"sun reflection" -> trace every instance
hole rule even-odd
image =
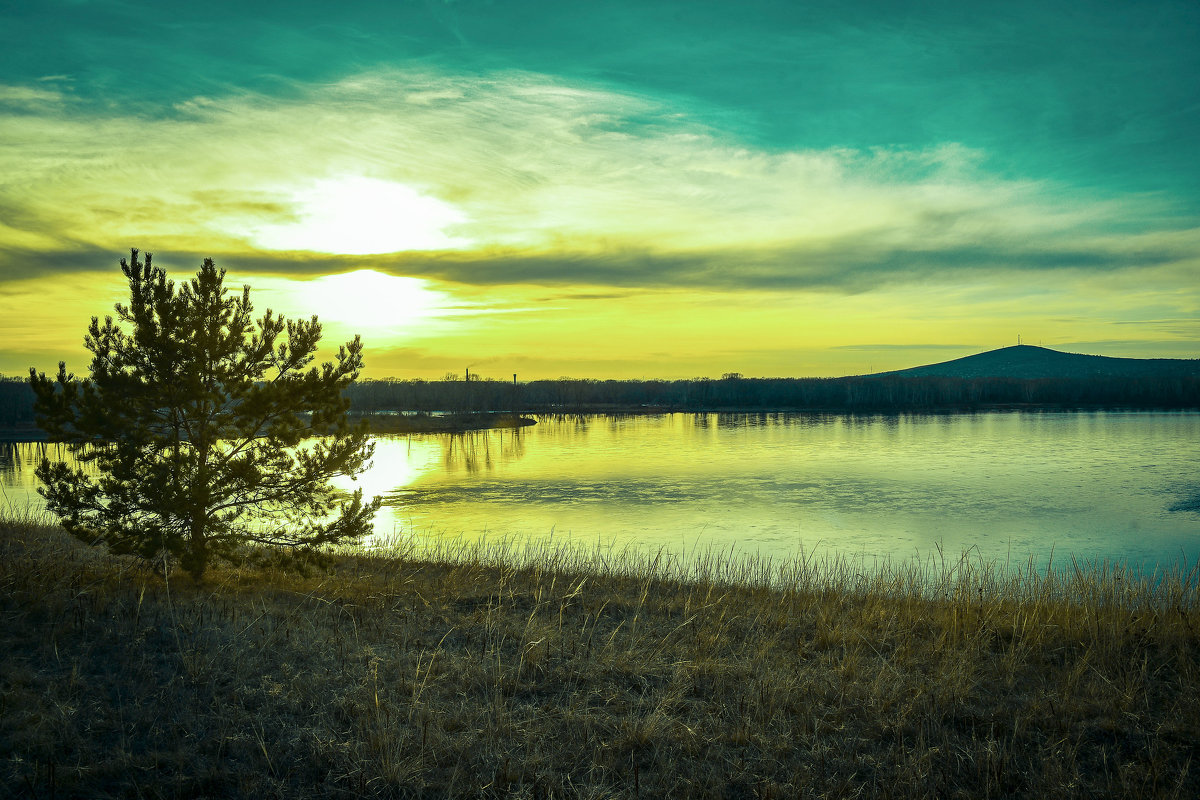
[[[437,250],[461,247],[470,243],[446,231],[465,222],[466,218],[458,209],[436,198],[425,195],[408,186],[394,182],[358,176],[321,180],[291,195],[298,217],[294,222],[258,228],[254,237],[257,244],[271,249],[298,250],[354,255],[389,253],[410,250]]]
[[[370,466],[354,480],[346,477],[337,478],[332,482],[340,489],[349,492],[362,488],[364,499],[380,496],[385,498],[385,506],[376,516],[374,527],[375,534],[367,544],[379,544],[411,527],[403,498],[421,478],[439,467],[439,445],[433,438],[373,436],[375,448]]]

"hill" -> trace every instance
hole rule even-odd
[[[876,374],[912,377],[995,378],[1035,379],[1050,378],[1166,378],[1192,376],[1200,376],[1200,359],[1150,359],[1124,358],[1068,353],[1042,347],[1027,345],[1015,345],[944,362]]]

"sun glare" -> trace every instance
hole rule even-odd
[[[255,235],[256,244],[273,249],[299,250],[352,255],[380,254],[410,250],[437,250],[460,247],[468,242],[447,232],[467,220],[460,211],[439,199],[427,196],[403,184],[366,177],[343,177],[323,180],[293,194],[292,200],[298,217],[294,222],[260,228]]]
[[[428,326],[452,300],[447,295],[430,287],[428,282],[418,278],[391,276],[372,270],[359,270],[353,272],[326,276],[302,283],[296,290],[302,307],[308,307],[322,319],[345,324],[365,333],[383,331],[398,333]]]

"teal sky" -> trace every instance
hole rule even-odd
[[[364,269],[397,278],[431,324],[420,329],[376,326],[382,372],[456,370],[491,321],[525,333],[489,343],[481,363],[547,374],[835,374],[939,360],[1025,339],[1068,349],[1117,355],[1200,357],[1200,156],[1200,5],[1193,3],[959,3],[460,2],[302,3],[42,2],[7,7],[0,51],[0,317],[38,296],[33,283],[73,273],[93,282],[130,246],[141,246],[183,270],[212,254],[239,279],[272,291],[285,307],[297,283]],[[412,224],[408,237],[365,244],[362,229],[346,222],[346,247],[317,236],[315,219],[341,219],[331,202],[340,193],[372,194]],[[61,341],[45,331],[56,319],[9,324],[0,370],[10,374],[80,336],[88,314]],[[633,312],[661,319],[661,349],[606,354],[584,342]],[[805,309],[813,309],[812,329],[778,337],[775,326]],[[538,326],[559,350],[535,357]]]
[[[661,99],[696,121],[763,148],[920,148],[951,141],[989,153],[989,165],[1007,174],[1051,178],[1112,191],[1179,191],[1183,209],[1195,211],[1200,173],[1194,142],[1200,127],[1200,10],[1196,3],[1003,3],[990,13],[974,3],[643,2],[554,3],[513,0],[504,2],[214,3],[40,2],[6,8],[6,44],[0,58],[8,82],[66,84],[72,96],[103,107],[120,106],[135,114],[168,114],[172,105],[193,98],[251,91],[286,96],[311,85],[389,66],[419,65],[462,75],[525,70]]]

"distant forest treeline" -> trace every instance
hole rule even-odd
[[[808,410],[892,413],[976,409],[1001,406],[1030,406],[1080,408],[1200,408],[1200,376],[1128,378],[974,378],[918,377],[893,375],[833,378],[746,378],[729,374],[721,379],[649,380],[598,380],[576,379],[539,380],[516,384],[493,380],[362,380],[347,389],[352,411],[364,413],[384,411],[509,411],[550,413],[660,409],[697,411],[748,410]],[[0,378],[0,428],[33,426],[33,393],[23,378]]]
[[[910,377],[896,375],[832,378],[751,378],[729,375],[719,379],[698,378],[679,380],[592,380],[574,379],[540,380],[517,384],[490,380],[453,381],[367,380],[348,388],[353,410],[363,412],[394,410],[435,411],[512,410],[531,413],[546,412],[657,408],[680,410],[810,410],[896,412],[964,409],[1010,405],[1037,405],[1063,407],[1200,408],[1200,376],[1126,379],[1100,378],[1045,379]]]
[[[27,379],[0,376],[0,427],[8,427],[29,426],[34,424],[34,418],[33,407],[34,395]]]

